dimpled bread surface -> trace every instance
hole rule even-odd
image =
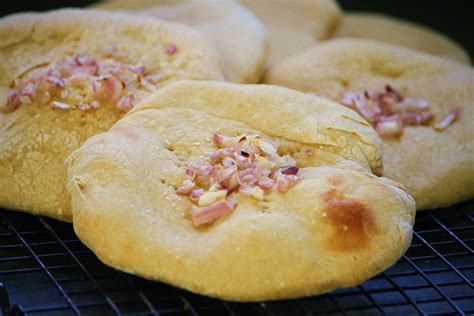
[[[399,184],[372,174],[381,172],[381,141],[375,131],[354,112],[326,99],[313,97],[284,88],[262,85],[237,85],[228,83],[183,81],[171,84],[147,98],[108,131],[91,138],[67,158],[68,183],[74,214],[74,228],[79,237],[104,262],[112,267],[150,279],[163,281],[194,292],[228,300],[247,301],[282,299],[324,293],[340,287],[349,287],[360,283],[395,263],[410,244],[415,207],[414,201]],[[261,202],[237,193],[238,205],[234,211],[211,225],[195,228],[186,214],[191,207],[190,199],[175,192],[184,178],[184,169],[189,160],[207,156],[216,149],[211,140],[215,132],[229,136],[258,133],[261,137],[280,143],[279,152],[291,154],[296,160],[301,172],[301,181],[285,193],[271,193]],[[315,151],[310,157],[304,152],[308,149]]]
[[[298,55],[287,59],[274,66],[266,75],[265,82],[288,87],[305,92],[317,93],[339,102],[342,93],[349,91],[381,91],[387,84],[400,91],[402,95],[422,99],[428,101],[435,116],[435,120],[441,120],[453,107],[461,107],[460,119],[443,131],[437,131],[431,127],[423,126],[406,126],[401,138],[384,138],[384,175],[407,186],[408,191],[416,200],[418,209],[427,209],[445,207],[470,198],[474,197],[474,131],[472,127],[474,96],[474,73],[473,68],[435,56],[377,41],[357,39],[338,39],[328,41]]]
[[[222,79],[215,50],[202,35],[184,26],[161,21],[152,18],[136,17],[123,14],[99,12],[91,10],[59,10],[46,13],[13,15],[0,20],[0,184],[0,206],[10,209],[20,210],[68,221],[72,219],[68,196],[65,189],[66,176],[64,166],[64,159],[92,135],[106,130],[122,116],[113,104],[104,104],[99,108],[86,111],[81,111],[74,107],[67,110],[54,109],[46,104],[23,104],[14,111],[8,111],[6,101],[14,80],[34,70],[45,66],[58,59],[80,53],[102,58],[104,46],[112,44],[117,48],[113,58],[128,64],[143,64],[150,73],[159,74],[162,78],[156,84],[156,89],[173,80],[186,79]],[[141,89],[135,91],[135,100],[139,101],[151,92]],[[177,47],[177,52],[171,56],[165,50],[170,43]]]

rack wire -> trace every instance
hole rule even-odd
[[[149,281],[117,271],[104,265],[76,237],[71,225],[50,219],[4,210],[0,211],[0,304],[3,315],[210,315],[308,315],[315,314],[344,315],[368,315],[401,314],[412,315],[451,314],[456,315],[474,313],[474,257],[472,248],[474,243],[474,200],[447,209],[418,213],[412,245],[407,252],[395,265],[379,275],[354,288],[341,289],[328,294],[294,300],[254,303],[232,303],[200,296],[162,283]]]

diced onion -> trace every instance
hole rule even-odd
[[[430,104],[426,100],[403,96],[395,89],[386,84],[385,91],[381,92],[371,92],[367,91],[361,92],[345,92],[341,97],[341,103],[359,113],[365,119],[374,126],[375,130],[383,137],[397,137],[401,135],[405,126],[427,126],[432,123],[434,116],[430,109]],[[437,130],[443,130],[458,119],[459,113],[455,107],[445,118],[433,126]]]
[[[88,89],[80,101],[73,101],[77,109],[84,111],[100,107],[101,102],[115,103],[117,109],[123,112],[127,112],[134,107],[134,94],[126,90],[132,87],[137,88],[141,87],[149,91],[156,91],[155,85],[161,78],[159,74],[153,74],[145,75],[146,71],[143,65],[129,65],[110,59],[98,59],[82,54],[77,54],[72,57],[66,57],[52,63],[48,66],[29,75],[15,80],[15,88],[7,94],[7,108],[14,111],[22,104],[38,103],[45,104],[51,101],[51,106],[55,108],[62,108],[53,102],[67,103],[71,95],[77,96],[76,89]],[[110,46],[104,48],[104,55],[111,55],[115,48]]]
[[[258,135],[244,135],[229,137],[217,133],[213,135],[214,144],[220,148],[209,154],[208,160],[198,159],[189,161],[185,171],[185,179],[182,186],[177,189],[177,194],[189,196],[190,200],[197,204],[191,211],[194,225],[198,226],[209,223],[233,210],[229,205],[229,201],[235,198],[235,193],[241,193],[259,201],[264,200],[265,195],[272,191],[285,192],[298,183],[299,179],[299,170],[294,159],[288,155],[279,156],[273,142],[265,141]]]

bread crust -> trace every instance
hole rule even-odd
[[[404,95],[426,100],[430,103],[435,119],[440,121],[453,107],[461,107],[460,119],[446,130],[439,132],[430,127],[418,126],[406,126],[401,139],[384,139],[384,175],[404,184],[417,203],[417,209],[428,209],[444,207],[474,197],[474,132],[472,126],[474,95],[474,70],[470,67],[435,56],[378,41],[358,39],[334,39],[321,44],[297,56],[289,58],[274,66],[266,75],[265,82],[284,86],[306,92],[318,93],[339,102],[342,93],[348,91],[381,90],[387,84],[399,90]]]
[[[294,0],[290,1],[284,0],[241,0],[241,2],[255,14],[262,22],[267,29],[269,41],[269,57],[267,63],[268,66],[282,59],[298,53],[308,48],[321,41],[328,39],[336,29],[341,19],[341,11],[336,1],[330,0]]]
[[[350,12],[344,14],[339,27],[333,37],[342,38],[361,38],[377,40],[394,44],[443,57],[463,64],[470,65],[470,59],[468,53],[458,44],[446,36],[436,31],[415,23],[407,21],[386,15],[363,12]]]
[[[171,84],[145,100],[107,132],[94,136],[67,158],[68,190],[71,195],[74,214],[74,229],[83,242],[94,251],[103,262],[118,269],[150,279],[163,281],[194,292],[234,301],[252,301],[291,298],[328,292],[336,288],[356,285],[394,264],[410,244],[415,207],[414,201],[398,183],[371,174],[370,170],[378,165],[378,158],[363,162],[358,154],[365,146],[380,147],[379,138],[370,127],[344,120],[345,114],[357,119],[355,114],[332,102],[274,86],[257,86],[212,82],[188,82]],[[211,227],[195,228],[185,214],[192,205],[187,197],[176,195],[175,190],[184,178],[184,166],[189,159],[208,155],[215,147],[209,139],[216,132],[226,135],[255,133],[279,143],[283,153],[291,153],[301,169],[301,182],[285,193],[272,193],[261,203],[238,193],[239,204],[232,214],[220,219]],[[347,131],[335,137],[345,139],[341,146],[352,148],[348,152],[320,144],[331,140],[329,126]],[[314,158],[308,158],[299,154],[309,148],[314,149]],[[324,115],[330,109],[332,114]]]
[[[124,14],[99,12],[92,10],[75,10],[67,9],[38,14],[32,13],[14,15],[1,19],[0,25],[0,206],[9,209],[20,210],[68,221],[73,218],[69,208],[69,199],[65,189],[66,176],[64,166],[64,158],[91,136],[107,129],[122,116],[112,105],[105,105],[98,109],[85,112],[76,109],[56,110],[47,105],[25,104],[13,112],[5,112],[7,96],[15,79],[36,68],[47,65],[58,59],[80,53],[101,58],[103,48],[112,43],[117,49],[116,56],[122,62],[133,65],[141,63],[152,73],[158,73],[165,79],[156,84],[157,89],[172,80],[187,79],[222,79],[215,51],[203,36],[187,27],[150,18],[139,18]],[[172,58],[166,54],[166,45],[175,44],[180,51]],[[134,98],[138,101],[148,94],[138,90]]]
[[[126,10],[131,13],[147,15],[166,20],[185,24],[192,27],[207,37],[215,47],[219,55],[220,66],[226,81],[238,83],[256,83],[261,79],[267,56],[267,49],[266,32],[262,23],[247,9],[234,0],[176,0],[166,1],[146,0],[140,1],[110,0],[95,4],[97,8],[112,10]]]

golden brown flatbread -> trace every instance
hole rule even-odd
[[[138,1],[116,0],[108,0],[95,5],[102,9],[120,9],[152,16],[162,19],[185,24],[191,26],[209,38],[215,46],[219,54],[221,68],[227,81],[239,83],[256,83],[261,77],[266,59],[266,43],[264,27],[258,19],[248,10],[234,1],[230,0],[142,0]]]
[[[372,13],[354,12],[345,13],[339,27],[333,37],[356,38],[361,38],[378,40],[436,55],[456,61],[465,64],[470,65],[470,61],[468,53],[458,44],[446,36],[424,26],[396,18],[386,15]]]
[[[262,85],[239,85],[227,83],[183,81],[171,84],[144,100],[107,132],[94,136],[67,158],[68,189],[71,196],[74,215],[74,228],[79,237],[105,263],[118,269],[151,279],[163,281],[198,293],[230,300],[245,301],[281,299],[322,293],[341,287],[355,286],[396,262],[410,244],[415,207],[414,201],[398,183],[373,175],[381,171],[381,142],[375,131],[354,112],[331,101],[279,87]],[[290,154],[296,161],[300,180],[286,192],[270,191],[259,201],[240,192],[234,193],[238,204],[232,212],[209,225],[195,227],[186,214],[192,206],[190,198],[176,194],[185,176],[186,163],[207,156],[217,148],[212,140],[215,133],[227,136],[259,134],[266,141],[278,144],[278,155]]]
[[[106,130],[136,103],[156,89],[173,80],[186,79],[221,79],[221,75],[215,51],[203,36],[187,27],[148,18],[89,10],[61,10],[40,14],[22,14],[9,16],[0,21],[0,206],[70,221],[72,216],[65,188],[64,158],[91,136]]]
[[[428,101],[436,121],[446,116],[454,106],[462,110],[459,119],[443,131],[438,131],[430,126],[406,126],[400,138],[384,138],[384,175],[405,185],[410,193],[416,199],[418,209],[427,209],[447,206],[474,197],[474,131],[472,127],[474,96],[474,73],[472,68],[434,56],[381,42],[357,39],[339,39],[323,43],[299,55],[289,58],[274,66],[267,74],[265,82],[284,86],[306,92],[316,93],[341,102],[341,95],[347,91],[383,91],[385,84],[400,90],[403,95]]]
[[[320,41],[324,40],[330,37],[335,30],[341,18],[340,10],[336,2],[331,0],[241,0],[242,3],[254,13],[263,23],[267,29],[269,40],[269,56],[267,64],[271,64],[291,55],[296,54]]]

